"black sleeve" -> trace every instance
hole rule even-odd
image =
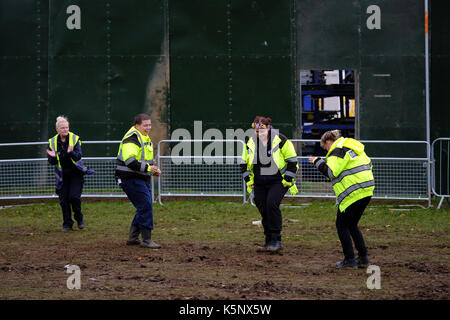
[[[279,148],[282,149],[287,140],[288,140],[286,136],[280,133],[278,135],[281,141],[279,145]]]
[[[245,172],[247,172],[247,164],[243,163],[244,164],[240,164],[241,173],[243,174],[244,180],[246,182],[248,182],[250,179],[250,175],[244,175]]]
[[[326,163],[325,160],[324,160],[319,157],[313,163],[316,168],[327,178],[332,179],[333,177],[331,176],[330,178],[330,174],[331,170]]]
[[[295,162],[288,162],[287,165],[286,171],[289,171],[293,173],[297,173],[297,163]],[[284,179],[289,182],[291,182],[293,179],[294,178],[290,176],[285,174],[285,175]]]
[[[287,162],[286,172],[287,171],[289,171],[295,174],[296,172],[297,174],[297,162]],[[279,145],[280,149],[283,148],[284,144],[288,141],[287,137],[280,133],[279,136],[281,140],[280,144]],[[284,179],[289,182],[291,182],[293,179],[294,178],[290,176],[285,174]]]
[[[141,172],[141,162],[140,162],[137,160],[133,160],[133,161],[127,164],[126,166],[132,170],[136,171]],[[145,164],[145,168],[144,171],[145,173],[148,169],[148,164]]]

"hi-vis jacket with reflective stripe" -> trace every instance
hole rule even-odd
[[[49,145],[50,149],[54,151],[56,155],[57,163],[55,166],[56,188],[57,190],[61,189],[63,181],[63,171],[61,165],[58,148],[58,134],[53,137],[54,138],[49,139]],[[81,156],[81,142],[80,137],[70,131],[68,134],[69,146],[72,146],[75,150],[79,148]],[[75,160],[72,157],[71,159],[76,168],[85,174],[93,174],[94,171],[87,168],[83,163],[81,159]]]
[[[146,180],[150,180],[151,174],[149,171],[149,166],[153,164],[153,149],[150,137],[142,135],[133,125],[124,136],[121,142],[118,153],[116,163],[117,163],[116,170],[116,176],[119,178],[136,178]]]
[[[298,190],[295,184],[295,179],[298,168],[297,155],[294,147],[291,141],[287,139],[281,139],[276,129],[271,129],[271,133],[273,135],[271,156],[283,178],[290,177],[286,180],[292,181],[292,186],[288,189],[292,195],[297,194]],[[254,178],[253,165],[258,162],[255,156],[256,152],[256,145],[254,139],[250,138],[243,150],[242,159],[246,165],[246,169],[243,173],[243,178],[247,181],[247,185],[254,185]]]
[[[364,151],[364,145],[355,139],[341,137],[333,143],[326,157],[326,162],[322,159],[318,159],[313,163],[325,176],[331,180],[336,197],[336,203],[342,213],[345,209],[353,203],[361,199],[372,195],[375,187],[371,161]]]

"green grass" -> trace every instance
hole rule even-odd
[[[151,250],[124,245],[135,210],[126,199],[118,201],[83,201],[83,210],[87,226],[85,230],[62,234],[62,216],[59,204],[54,202],[14,206],[0,210],[0,297],[10,299],[181,299],[185,297],[229,299],[251,298],[294,299],[407,299],[412,298],[445,299],[448,295],[448,273],[450,262],[450,209],[423,209],[413,206],[407,211],[393,211],[401,202],[388,206],[384,201],[374,201],[366,210],[359,224],[366,240],[371,261],[382,268],[382,291],[365,290],[366,270],[336,272],[334,262],[343,257],[335,226],[336,210],[332,200],[312,200],[310,205],[288,201],[282,206],[283,218],[283,253],[279,255],[258,254],[255,247],[263,241],[262,227],[251,223],[261,219],[256,207],[246,204],[221,200],[166,202],[154,205],[155,229],[153,239],[164,246],[161,250]],[[66,289],[65,284],[67,276],[62,267],[70,263],[78,265],[82,268],[83,291],[77,292]]]
[[[260,220],[260,216],[255,206],[234,202],[218,201],[167,202],[162,205],[154,204],[155,234],[157,238],[168,240],[222,241],[224,242],[237,241],[248,242],[261,240],[261,226],[252,225],[252,221]],[[382,242],[411,241],[418,235],[426,234],[440,236],[437,241],[448,244],[450,239],[450,209],[430,209],[412,208],[407,211],[392,211],[394,206],[368,206],[359,224],[362,231],[374,243]],[[331,200],[327,202],[317,202],[308,206],[288,204],[282,206],[283,218],[283,240],[288,241],[306,241],[312,244],[318,244],[323,241],[336,241],[336,231],[335,224],[336,210]],[[0,211],[2,233],[10,228],[24,231],[27,236],[44,237],[49,233],[60,231],[62,222],[61,210],[58,203],[47,203],[11,207]],[[88,228],[96,237],[117,238],[126,236],[135,211],[133,207],[127,200],[111,202],[83,202],[83,210]],[[80,241],[91,241],[91,238],[85,238],[80,234]]]

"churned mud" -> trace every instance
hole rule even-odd
[[[11,243],[3,244],[0,256],[0,299],[185,299],[213,299],[217,300],[238,299],[443,299],[449,299],[449,264],[432,259],[414,259],[421,256],[426,257],[448,249],[425,244],[369,246],[372,262],[381,268],[381,289],[368,290],[366,282],[369,276],[366,269],[338,270],[333,265],[342,257],[338,247],[318,248],[291,241],[284,244],[284,251],[279,254],[256,253],[259,243],[189,242],[166,242],[162,239],[157,241],[164,247],[156,250],[125,246],[123,241],[110,241],[80,244],[61,241],[57,243],[43,241],[27,241],[26,231],[20,230],[24,238],[17,240],[11,234]],[[77,265],[80,269],[81,289],[72,291],[66,287],[69,275],[64,267],[69,264]]]

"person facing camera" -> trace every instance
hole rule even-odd
[[[297,154],[291,141],[271,126],[272,119],[260,116],[256,116],[252,124],[254,130],[254,135],[250,137],[243,151],[241,169],[247,188],[249,194],[254,193],[254,200],[262,219],[262,224],[265,236],[265,244],[258,251],[278,252],[282,249],[281,235],[282,227],[282,214],[280,208],[281,202],[288,190],[294,195],[298,192],[295,182],[296,173],[298,169]]]
[[[56,194],[58,195],[63,215],[63,232],[71,231],[74,223],[72,219],[71,207],[74,213],[74,218],[77,222],[79,230],[85,228],[84,216],[81,209],[81,197],[84,181],[84,174],[92,175],[95,172],[83,165],[82,158],[81,141],[79,136],[69,131],[69,123],[67,118],[63,116],[58,116],[56,120],[56,128],[57,134],[53,138],[49,139],[49,146],[47,150],[48,160],[50,164],[55,166],[56,190]]]
[[[159,176],[162,172],[154,165],[153,156],[153,149],[149,135],[151,128],[151,120],[149,115],[145,114],[139,114],[135,116],[134,125],[127,132],[122,139],[119,149],[116,162],[117,164],[115,174],[116,180],[136,209],[136,213],[131,225],[127,245],[139,245],[146,248],[157,249],[162,247],[152,240],[151,233],[154,228],[153,215],[153,202],[150,183],[152,174]],[[142,241],[138,238],[141,233]]]

